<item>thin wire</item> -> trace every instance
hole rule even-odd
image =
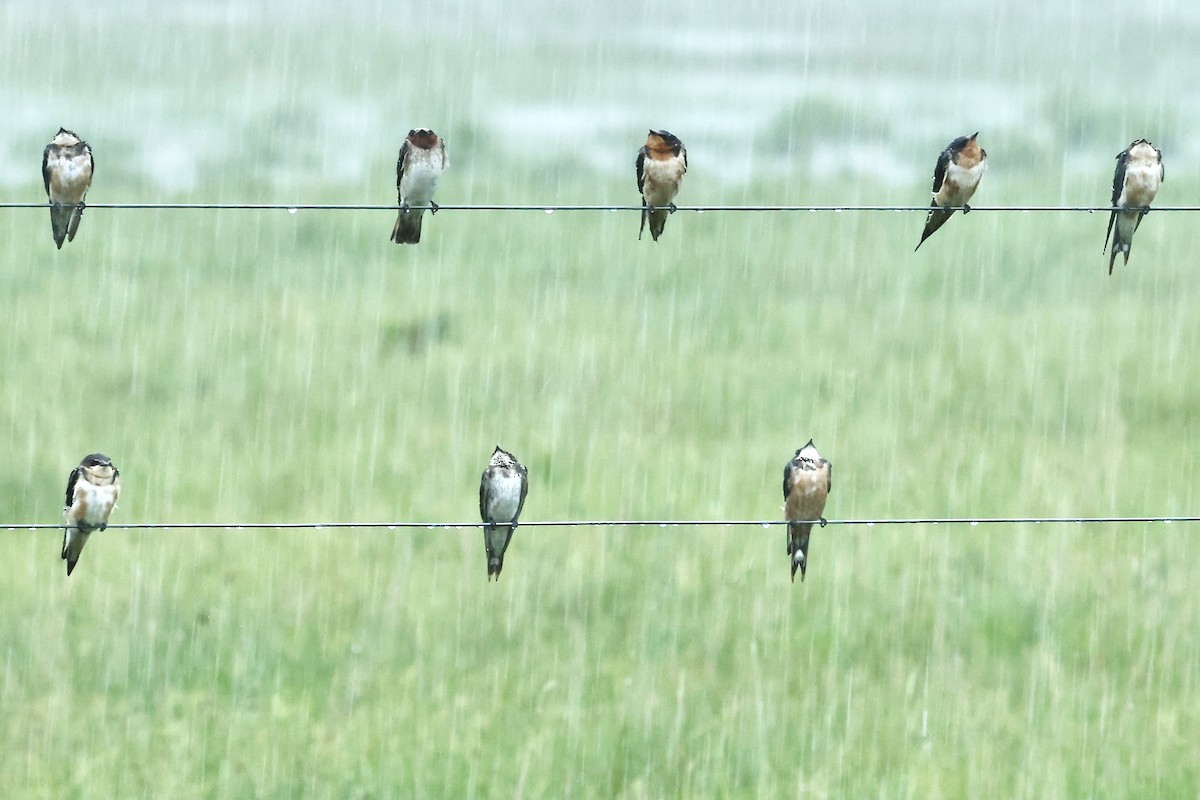
[[[397,211],[396,204],[313,204],[193,203],[86,203],[86,209],[109,209],[236,210],[283,210],[292,213],[303,210],[338,211],[366,210],[371,211]],[[926,205],[706,205],[702,206],[677,206],[675,210],[693,212],[928,212],[931,207]],[[642,205],[472,204],[438,205],[438,211],[540,211],[546,213],[561,211],[642,211]],[[970,211],[1040,213],[1061,212],[1107,213],[1126,209],[1109,206],[971,206]],[[49,202],[0,202],[0,208],[50,208]],[[1153,206],[1154,212],[1200,212],[1200,206]],[[430,210],[425,206],[414,206],[409,210]],[[960,206],[946,207],[954,211],[963,210]]]
[[[1200,516],[1164,515],[1160,516],[1064,517],[1008,517],[892,518],[832,519],[823,521],[825,525],[865,526],[870,527],[888,525],[958,525],[1067,524],[1200,523]],[[321,522],[149,523],[109,524],[107,529],[152,530],[312,530],[335,529],[408,529],[457,530],[485,527],[481,522],[401,522]],[[787,520],[567,520],[563,521],[522,521],[518,527],[655,527],[662,528],[685,527],[770,527],[787,525]],[[13,531],[36,530],[62,530],[64,524],[37,524],[0,523],[0,530]],[[819,525],[821,520],[795,520]]]

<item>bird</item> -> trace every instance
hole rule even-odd
[[[636,161],[637,185],[642,197],[641,225],[639,229],[639,241],[649,219],[651,235],[655,242],[662,235],[668,215],[676,211],[674,200],[678,193],[683,177],[687,170],[687,153],[682,143],[677,137],[665,130],[650,130],[645,145],[639,150]]]
[[[84,199],[92,181],[94,170],[94,158],[89,144],[73,132],[61,127],[58,132],[44,150],[42,168],[45,190],[51,205],[50,209],[53,235],[57,248],[61,250],[64,240],[73,242],[85,207]]]
[[[67,485],[64,512],[66,523],[61,558],[67,562],[67,575],[71,576],[83,548],[93,531],[106,529],[109,516],[116,504],[120,491],[119,473],[109,457],[101,453],[93,453],[84,457],[79,464],[70,474]]]
[[[1116,157],[1117,164],[1114,176],[1111,204],[1115,210],[1111,211],[1105,242],[1107,248],[1110,234],[1112,238],[1109,271],[1111,276],[1117,253],[1123,253],[1124,263],[1128,263],[1132,238],[1142,219],[1148,212],[1165,174],[1160,150],[1147,140],[1138,138]]]
[[[831,462],[821,457],[811,438],[804,447],[796,451],[794,456],[784,467],[783,490],[785,501],[785,511],[788,524],[787,550],[791,564],[791,577],[793,582],[798,567],[803,581],[806,573],[809,539],[814,519],[824,528],[826,521],[822,515],[831,487]]]
[[[505,553],[516,527],[528,490],[528,471],[513,455],[496,446],[488,466],[482,474],[479,497],[480,516],[484,524],[484,542],[487,559],[488,581],[494,575],[498,581]]]
[[[415,244],[420,241],[422,218],[426,205],[435,214],[439,207],[432,199],[442,173],[448,166],[445,143],[434,131],[424,128],[411,129],[400,149],[397,164],[397,187],[399,211],[390,239],[397,244]]]
[[[986,168],[987,153],[977,144],[977,132],[971,135],[959,137],[953,140],[939,156],[935,166],[932,185],[932,198],[924,229],[917,249],[952,216],[955,207],[961,206],[965,215],[971,210],[968,203],[975,192]]]

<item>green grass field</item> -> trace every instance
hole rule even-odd
[[[0,523],[58,523],[67,473],[87,451],[106,451],[122,471],[123,495],[112,522],[473,521],[480,473],[496,443],[515,453],[531,471],[524,519],[779,519],[782,465],[811,435],[835,469],[827,517],[1196,514],[1200,476],[1199,217],[1151,213],[1112,278],[1101,250],[1105,215],[987,213],[954,218],[916,253],[919,213],[675,214],[660,243],[638,242],[636,213],[440,212],[416,249],[390,245],[391,212],[88,210],[76,241],[55,251],[45,209],[1,210]],[[500,583],[488,584],[479,530],[109,531],[95,536],[67,580],[57,531],[0,531],[0,788],[10,798],[764,797],[843,798],[1193,798],[1200,789],[1200,556],[1194,524],[830,527],[814,532],[807,582],[790,584],[782,528],[523,528],[512,542]],[[1107,203],[1114,154],[1143,134],[1165,149],[1164,205],[1192,205],[1200,186],[1188,70],[1195,13],[1169,3],[1140,18],[1113,4],[1089,17],[1019,4],[941,42],[948,3],[853,16],[831,4],[695,8],[678,34],[656,33],[678,10],[623,1],[569,11],[542,0],[517,8],[459,3],[404,20],[381,4],[288,16],[284,6],[159,8],[70,6],[57,26],[40,25],[37,7],[7,9],[0,83],[14,113],[0,131],[0,201],[40,201],[39,152],[60,124],[81,132],[97,151],[92,201],[392,202],[395,153],[407,128],[429,124],[446,137],[452,165],[438,193],[440,203],[636,203],[632,161],[647,126],[671,128],[688,144],[691,167],[679,203],[926,203],[932,160],[951,137],[979,129],[992,163],[975,205]],[[1154,45],[1153,84],[1124,105],[1115,100],[1139,84],[1135,47]],[[662,80],[679,84],[676,94],[643,91]]]

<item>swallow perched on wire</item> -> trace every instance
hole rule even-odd
[[[442,173],[448,166],[445,144],[432,130],[422,128],[410,130],[400,149],[397,164],[397,187],[399,211],[390,239],[398,244],[415,244],[420,241],[422,218],[426,205],[435,214],[439,206],[433,202],[433,196]]]
[[[795,456],[784,466],[783,491],[785,499],[785,512],[788,524],[787,552],[790,557],[792,582],[799,567],[803,583],[806,571],[808,546],[813,520],[818,520],[823,528],[827,522],[822,515],[831,487],[831,463],[820,456],[811,438],[804,447],[796,451]]]
[[[115,506],[120,492],[119,472],[114,466],[108,456],[100,453],[93,453],[84,457],[79,464],[70,474],[67,485],[64,512],[66,523],[61,558],[67,561],[67,575],[70,576],[91,533],[96,530],[106,530],[110,513]]]
[[[687,170],[687,153],[681,141],[674,135],[664,130],[650,130],[645,145],[639,150],[636,161],[637,185],[642,197],[641,225],[639,229],[639,241],[648,219],[653,240],[656,241],[663,232],[668,215],[676,211],[674,200],[678,193],[683,176]]]
[[[1105,243],[1107,248],[1110,234],[1112,238],[1109,271],[1111,275],[1117,253],[1123,253],[1124,263],[1128,263],[1132,238],[1142,219],[1148,212],[1165,174],[1160,150],[1144,139],[1138,139],[1116,157],[1117,163],[1114,178],[1111,203],[1115,210],[1111,212]]]
[[[514,456],[497,446],[481,479],[479,501],[481,519],[485,523],[484,536],[489,582],[494,574],[497,580],[502,569],[504,556],[516,527],[528,490],[528,473],[526,467],[520,464]]]
[[[52,231],[57,248],[61,249],[64,240],[73,241],[85,207],[84,199],[92,181],[94,169],[94,159],[90,146],[75,133],[62,127],[43,151],[42,171],[46,193],[51,204]]]
[[[940,155],[935,166],[932,185],[932,199],[925,226],[917,249],[952,216],[955,207],[961,206],[965,215],[971,211],[968,202],[976,190],[986,167],[987,153],[978,144],[976,134],[955,138]]]

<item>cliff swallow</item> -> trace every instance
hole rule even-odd
[[[801,570],[802,583],[805,577],[810,533],[813,526],[812,520],[818,520],[823,528],[827,522],[822,515],[831,486],[831,463],[820,456],[811,439],[784,467],[783,490],[785,501],[785,512],[788,523],[787,553],[791,558],[791,574],[793,583],[797,568]]]
[[[636,161],[637,185],[642,197],[642,211],[639,241],[648,219],[653,240],[657,241],[664,229],[668,215],[676,210],[674,199],[678,194],[683,176],[687,170],[687,152],[680,140],[665,130],[650,130],[645,145],[639,150]]]
[[[67,575],[70,576],[92,531],[106,529],[109,516],[117,501],[120,491],[119,473],[107,455],[94,453],[84,457],[80,463],[70,474],[66,490],[66,504],[63,509],[66,522],[61,558],[67,561]]]
[[[987,154],[977,143],[978,132],[972,135],[955,138],[940,155],[936,163],[933,177],[931,206],[921,238],[916,249],[954,214],[954,207],[961,206],[965,215],[970,209],[968,202],[976,190],[986,167]]]
[[[75,133],[60,127],[52,142],[44,148],[42,168],[44,184],[51,206],[52,231],[57,246],[60,250],[64,240],[73,241],[80,222],[85,205],[84,200],[93,177],[94,161],[90,146]]]
[[[1111,212],[1105,243],[1107,248],[1110,234],[1112,238],[1109,271],[1110,276],[1117,253],[1124,253],[1124,263],[1128,263],[1132,238],[1143,216],[1148,212],[1164,176],[1161,151],[1144,138],[1135,141],[1116,157],[1117,163],[1114,178],[1111,205],[1122,210]]]
[[[497,446],[492,455],[489,465],[482,474],[479,499],[480,514],[484,524],[484,539],[488,565],[488,581],[495,575],[497,580],[502,569],[504,555],[517,525],[528,489],[528,473],[526,468],[518,462],[514,456]]]
[[[438,207],[433,198],[441,174],[448,166],[445,144],[432,130],[423,128],[410,130],[399,152],[397,164],[397,185],[399,212],[390,239],[398,244],[416,243],[420,241],[422,219],[425,206],[430,207],[432,213],[436,213]]]

